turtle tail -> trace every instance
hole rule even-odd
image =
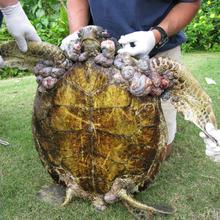
[[[63,67],[64,64],[66,60],[66,57],[63,51],[58,47],[54,45],[48,43],[42,42],[28,42],[28,50],[26,53],[22,53],[19,49],[15,41],[11,41],[4,43],[0,44],[0,54],[4,60],[5,62],[5,66],[15,68],[15,67],[23,70],[26,69],[32,71],[34,67],[38,62],[43,61],[51,61],[55,67]]]
[[[154,214],[162,214],[169,215],[174,213],[175,211],[176,210],[171,207],[165,206],[149,206],[140,202],[136,200],[130,195],[129,195],[125,189],[121,189],[118,193],[118,197],[122,200],[123,204],[127,207],[128,210],[135,218],[139,220],[148,219]]]

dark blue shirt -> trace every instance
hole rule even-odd
[[[101,26],[106,29],[107,29],[112,36],[118,38],[123,35],[137,31],[147,31],[152,27],[158,25],[170,11],[174,5],[180,2],[195,2],[192,0],[89,0],[90,10],[94,26],[95,25]],[[182,43],[185,42],[186,39],[183,32],[179,32],[174,36],[170,37],[168,43],[158,51],[153,51],[153,55],[160,51],[164,51],[173,48]]]
[[[3,16],[0,10],[0,28],[2,23],[3,17]]]

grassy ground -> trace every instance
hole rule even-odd
[[[96,212],[90,204],[81,200],[76,201],[64,208],[55,207],[39,202],[35,195],[42,185],[48,184],[52,181],[41,164],[33,144],[31,130],[31,117],[32,107],[36,85],[35,81],[33,77],[23,77],[25,78],[0,81],[0,137],[10,142],[11,147],[6,147],[0,146],[0,220],[27,220],[32,219],[67,220],[71,219],[82,220],[108,220],[112,219],[119,220],[128,220],[132,219],[125,208],[119,203],[112,205],[103,213]],[[198,136],[198,129],[193,125],[179,117],[178,120],[178,131],[173,148],[173,153],[169,160],[165,162],[154,184],[146,191],[137,195],[138,199],[144,201],[149,204],[168,203],[177,208],[177,212],[173,216],[163,217],[163,219],[187,219],[191,220],[198,219],[220,219],[220,166],[206,158],[204,152],[204,146],[202,141]],[[213,100],[214,109],[218,119],[218,123],[220,126],[220,53],[207,54],[205,53],[196,54],[184,54],[184,62],[192,71]],[[217,83],[217,85],[206,85],[204,77],[212,77]],[[155,217],[155,219],[162,219],[161,217]]]

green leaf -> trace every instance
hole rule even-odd
[[[41,17],[45,15],[45,11],[42,9],[38,9],[36,13],[37,18],[38,17]]]

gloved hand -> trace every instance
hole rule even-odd
[[[220,162],[220,130],[215,129],[213,125],[210,123],[209,122],[206,126],[206,130],[208,134],[214,138],[217,142],[217,143],[210,139],[207,135],[202,132],[200,133],[200,137],[202,137],[206,146],[206,155],[210,157],[210,158],[216,162]]]
[[[126,52],[130,54],[131,56],[142,55],[148,55],[155,46],[156,42],[156,40],[153,31],[138,31],[130,34],[125,35],[120,37],[119,42],[121,45],[122,43],[123,48],[118,51],[118,53],[122,53]],[[130,46],[130,43],[134,43],[135,46],[133,47]]]
[[[75,48],[75,41],[76,43],[78,38],[79,39],[78,35],[78,31],[74,32],[74,33],[69,35],[65,38],[62,41],[60,48],[64,51],[65,51],[68,57],[71,58],[75,52],[77,48]]]
[[[19,48],[22,52],[26,52],[28,49],[27,44],[27,40],[34,41],[41,41],[40,37],[38,36],[36,31],[34,27],[32,26],[25,13],[20,3],[18,2],[17,4],[13,5],[4,8],[0,8],[4,16],[7,28],[9,32],[15,39],[17,43]]]

